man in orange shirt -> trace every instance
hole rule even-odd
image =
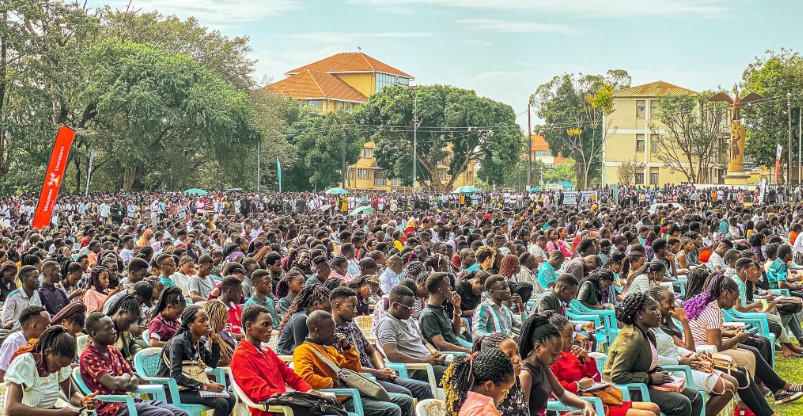
[[[360,372],[362,369],[358,354],[343,335],[335,333],[335,322],[330,312],[320,311],[314,311],[308,316],[306,323],[309,330],[309,335],[305,342],[296,348],[293,354],[294,371],[315,389],[338,387],[346,387],[336,374],[316,352],[323,355],[340,367]],[[392,402],[383,402],[362,396],[363,409],[366,416],[414,416],[413,398],[402,394],[389,393]],[[343,403],[348,411],[355,412],[352,398]],[[340,347],[342,354],[336,349],[335,344]]]

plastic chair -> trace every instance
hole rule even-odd
[[[135,403],[133,397],[126,395],[99,395],[95,397],[97,400],[109,403],[124,403],[130,416],[137,416],[138,414],[135,407]],[[165,393],[163,387],[158,385],[140,385],[135,393],[140,394],[152,394],[155,400],[165,401]],[[80,367],[75,367],[72,372],[72,378],[79,390],[85,395],[92,393],[84,382],[80,373]]]
[[[144,330],[142,333],[142,337],[146,344],[146,345],[150,345],[149,339],[150,341],[148,330]]]
[[[560,413],[569,411],[578,410],[578,409],[565,405],[560,402],[556,400],[549,400],[547,404],[547,408],[546,410]],[[579,397],[583,400],[592,403],[595,409],[596,415],[605,415],[604,407],[601,400],[596,397]]]
[[[445,400],[445,394],[443,390],[438,387],[438,381],[435,376],[434,369],[431,364],[425,363],[394,363],[386,359],[385,364],[386,366],[393,369],[399,373],[400,377],[409,378],[409,370],[424,370],[427,375],[428,382],[435,398],[438,399]],[[378,343],[376,347],[385,358],[387,355]]]
[[[211,409],[206,406],[195,404],[183,404],[181,401],[177,381],[171,378],[156,377],[159,367],[159,362],[161,359],[162,348],[154,347],[150,347],[142,350],[137,353],[134,358],[134,365],[137,373],[151,383],[165,385],[170,396],[170,403],[184,410],[191,415],[200,416],[207,410]],[[220,384],[226,383],[224,378]]]
[[[416,406],[416,416],[445,416],[446,414],[445,402],[443,400],[435,399],[429,399],[418,402]]]
[[[89,335],[83,334],[85,335],[81,335],[76,338],[77,348],[77,354],[80,355],[89,343]]]
[[[766,314],[760,313],[745,313],[734,310],[736,309],[725,310],[723,309],[724,322],[742,322],[753,325],[753,327],[758,328],[757,334],[770,340],[771,355],[770,353],[771,361],[769,364],[774,368],[775,360],[775,336],[770,331]]]
[[[369,342],[375,342],[376,338],[372,332],[373,320],[373,316],[367,315],[369,316],[357,316],[353,319],[355,323]]]
[[[245,416],[250,415],[250,409],[269,412],[277,414],[282,414],[286,416],[294,416],[293,409],[286,406],[267,406],[253,402],[241,389],[236,383],[230,368],[226,368],[226,371],[229,375],[232,389],[238,401],[235,407],[234,415],[237,416],[241,415]]]

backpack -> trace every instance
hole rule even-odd
[[[263,403],[266,407],[271,406],[287,406],[292,408],[294,416],[321,416],[325,415],[344,416],[349,416],[343,404],[333,397],[321,396],[314,394],[293,391],[270,397]]]

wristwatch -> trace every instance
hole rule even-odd
[[[206,391],[208,391],[208,387],[206,383],[201,383],[201,390]]]

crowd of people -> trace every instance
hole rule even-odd
[[[0,379],[7,387],[8,415],[78,415],[83,407],[104,416],[129,414],[124,403],[99,401],[96,396],[134,393],[148,379],[133,370],[135,356],[147,347],[160,349],[158,376],[175,379],[180,395],[163,401],[135,399],[137,415],[185,416],[185,405],[204,405],[218,416],[230,416],[238,397],[229,389],[233,381],[252,402],[262,403],[289,390],[311,392],[347,386],[335,366],[371,375],[387,392],[390,401],[361,396],[362,411],[368,416],[413,416],[416,402],[442,397],[448,415],[545,415],[550,399],[592,415],[595,408],[584,396],[600,397],[608,415],[647,416],[716,415],[736,399],[740,408],[760,416],[778,415],[771,407],[803,398],[803,386],[774,372],[775,351],[792,360],[803,356],[803,267],[797,257],[803,250],[803,206],[741,203],[725,189],[696,191],[681,186],[651,190],[622,188],[623,195],[601,192],[573,204],[562,203],[562,191],[468,195],[405,194],[359,195],[218,193],[192,197],[179,194],[134,194],[60,198],[50,227],[31,229],[32,199],[17,197],[0,198]],[[767,327],[729,323],[732,316],[761,311]],[[623,402],[614,385],[645,384],[649,398],[635,391]],[[228,368],[228,381],[205,375],[204,368]],[[72,378],[75,367],[88,391],[84,396]],[[683,383],[677,365],[690,366],[692,378]],[[346,410],[356,410],[355,398],[339,397]],[[363,205],[374,208],[351,216],[348,212]],[[596,315],[603,326],[576,317]],[[395,364],[410,365],[403,375]]]

